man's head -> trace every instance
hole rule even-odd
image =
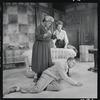
[[[75,58],[71,57],[67,59],[67,61],[69,68],[70,68],[74,67],[76,60],[75,62]]]
[[[54,18],[50,16],[45,16],[43,20],[44,24],[46,27],[50,27],[54,21]]]

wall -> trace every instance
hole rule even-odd
[[[29,48],[32,48],[33,43],[35,39],[34,37],[35,33],[35,4],[27,4],[29,3],[25,4],[21,3],[17,4],[16,3],[10,4],[6,3],[8,4],[4,4],[3,7],[3,43],[4,49],[9,45],[14,45],[16,49],[17,49],[19,45],[23,45]]]
[[[35,40],[35,36],[34,38],[35,32],[35,26],[40,24],[41,15],[44,13],[50,14],[49,4],[45,3],[41,3],[38,5],[35,4],[35,3],[27,4],[29,3],[21,4],[22,3],[18,4],[14,3],[15,4],[9,4],[3,5],[3,45],[4,49],[9,45],[14,45],[17,49],[19,44],[24,45],[25,45],[30,48],[32,48],[33,43]],[[88,15],[91,11],[92,12],[89,16],[91,21],[91,18],[93,18],[93,22],[92,26],[94,25],[95,27],[90,29],[93,30],[89,34],[91,41],[93,38],[92,44],[95,44],[97,48],[97,26],[98,28],[97,19],[97,14],[96,12],[97,8],[97,4],[93,3],[76,3],[73,5],[69,5],[71,6],[66,7],[66,14],[61,14],[62,18],[62,20],[64,23],[64,27],[66,31],[69,38],[69,40],[70,44],[74,46],[79,50],[79,45],[84,44],[84,34],[82,30],[83,28],[81,20],[83,15],[86,15],[88,21]],[[36,9],[37,11],[36,15],[37,15],[35,18],[35,5],[36,5]],[[40,6],[44,6],[44,9],[43,7],[39,7],[40,4]],[[53,13],[55,12],[53,8]],[[36,19],[36,22],[38,23],[35,23],[35,19]],[[95,11],[93,10],[94,8],[95,10]],[[52,16],[55,17],[55,16],[56,15]],[[87,26],[86,24],[85,26]]]
[[[97,13],[94,12],[94,8],[97,12],[97,4],[95,3],[76,3],[74,4],[73,4],[69,6],[66,7],[66,31],[68,35],[69,40],[69,44],[70,44],[76,47],[78,50],[79,52],[79,45],[97,45],[97,26],[98,24],[96,19]]]
[[[67,7],[66,8],[66,18],[65,16],[66,27],[65,28],[68,36],[69,42],[69,44],[75,46],[79,52],[79,14],[80,14],[76,9],[75,5]],[[78,55],[79,57],[79,54]]]

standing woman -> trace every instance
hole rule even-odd
[[[57,25],[57,29],[54,31],[53,36],[54,37],[55,37],[53,41],[54,43],[54,47],[57,48],[67,48],[68,43],[68,39],[67,34],[62,28],[63,28],[63,22],[61,21],[59,21],[55,24]]]
[[[34,71],[37,75],[37,79],[40,77],[42,72],[49,67],[51,67],[53,65],[51,57],[50,44],[52,34],[50,28],[50,27],[54,21],[53,17],[49,16],[45,16],[43,20],[43,23],[38,26],[37,27],[35,31],[35,36],[36,40],[33,46],[32,53],[32,64],[31,68],[32,66],[32,71]]]

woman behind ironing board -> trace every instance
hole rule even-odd
[[[69,42],[68,39],[66,32],[62,29],[63,27],[63,22],[61,21],[59,21],[55,24],[57,25],[57,29],[54,31],[53,35],[55,38],[53,41],[55,45],[54,47],[57,48],[67,48],[68,42]]]

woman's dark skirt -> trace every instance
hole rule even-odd
[[[32,71],[36,72],[39,76],[40,76],[43,71],[48,68],[52,66],[51,52],[50,49],[50,43],[49,42],[35,41],[34,45],[33,46],[32,59]]]

